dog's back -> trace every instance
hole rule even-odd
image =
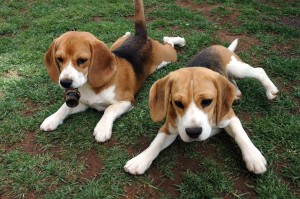
[[[144,15],[144,11],[143,4],[142,0],[135,0],[135,14],[134,12],[135,20],[135,34],[127,39],[121,46],[116,49],[112,51],[116,56],[123,58],[130,62],[135,72],[137,78],[144,77],[145,77],[145,70],[143,66],[144,66],[148,59],[151,59],[151,51],[152,47],[151,43],[148,38],[147,34],[146,23]]]
[[[226,69],[226,65],[230,62],[231,57],[233,56],[239,60],[239,58],[234,52],[238,42],[238,40],[237,39],[232,42],[228,48],[225,47],[220,45],[215,45],[207,48],[201,51],[197,54],[188,62],[187,67],[195,67],[199,66],[208,68],[223,75],[227,77]]]
[[[218,48],[223,47],[221,46],[212,46],[210,47],[205,49],[201,51],[197,54],[188,62],[187,67],[199,67],[199,66],[208,68],[225,76],[227,76],[226,71],[226,69],[222,66],[222,62],[220,56]]]

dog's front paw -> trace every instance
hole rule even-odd
[[[95,128],[93,134],[94,135],[97,142],[104,142],[110,139],[112,134],[112,128],[111,126],[104,123],[99,123]]]
[[[41,130],[46,131],[52,131],[56,129],[59,125],[63,123],[63,122],[64,121],[59,118],[54,114],[50,116],[44,120],[40,127]]]
[[[271,100],[272,100],[278,97],[279,92],[277,88],[275,86],[272,88],[267,90],[266,94],[268,99]]]
[[[264,173],[267,169],[267,162],[266,160],[259,150],[255,148],[255,149],[252,150],[244,156],[244,159],[246,163],[247,169],[252,172],[256,174],[260,174]]]
[[[141,154],[137,156],[128,161],[124,167],[124,170],[129,173],[136,175],[139,175],[144,173],[150,166],[152,162],[152,161],[147,158],[145,154]]]

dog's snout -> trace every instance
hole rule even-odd
[[[73,82],[73,80],[69,79],[65,79],[60,81],[60,85],[65,88],[70,88]]]
[[[200,127],[196,127],[192,128],[186,128],[185,131],[186,129],[186,134],[191,138],[195,139],[199,137],[199,136],[202,132],[202,128]]]

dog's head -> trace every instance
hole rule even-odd
[[[182,140],[187,142],[204,140],[209,137],[213,126],[219,125],[219,123],[230,110],[235,96],[233,85],[223,76],[211,70],[201,67],[193,67],[191,68],[183,68],[173,72],[161,79],[155,82],[151,87],[149,101],[150,111],[152,120],[156,122],[162,120],[167,114],[167,122],[175,124]]]
[[[61,87],[66,88],[78,88],[88,82],[91,86],[96,88],[101,86],[110,79],[115,70],[114,58],[107,46],[90,33],[86,32],[79,32],[74,31],[70,32],[66,32],[58,38],[53,41],[46,54],[44,59],[46,64],[48,74],[53,82],[60,84]]]

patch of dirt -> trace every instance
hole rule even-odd
[[[227,7],[228,10],[233,11],[232,13],[224,17],[221,17],[223,18],[217,20],[217,21],[219,24],[223,24],[230,23],[236,26],[240,26],[240,21],[239,23],[237,19],[240,15],[240,12],[229,7],[228,9]]]
[[[20,77],[20,75],[18,71],[11,70],[6,72],[2,75],[4,78],[16,78]]]
[[[24,26],[21,26],[20,30],[25,31],[29,29],[30,28],[26,25],[22,25]]]
[[[24,116],[30,117],[34,115],[34,113],[35,113],[39,110],[37,104],[32,101],[26,101],[24,104],[26,108],[25,109],[21,111],[21,114]]]
[[[116,138],[115,138],[113,135],[111,139],[109,139],[109,141],[102,143],[102,144],[108,148],[113,147],[120,145]]]
[[[132,183],[128,183],[124,188],[125,196],[123,197],[119,197],[122,199],[130,199],[137,198],[137,196],[143,196],[140,198],[159,198],[161,197],[157,196],[157,190],[158,188],[145,183],[141,181],[138,181],[140,177],[136,177],[137,181],[136,182]]]
[[[191,2],[179,0],[176,0],[176,4],[181,7],[185,7],[193,11],[201,11],[206,14],[210,13],[212,10],[220,6],[219,4],[209,5],[191,3]]]
[[[21,142],[19,142],[9,147],[7,147],[7,151],[9,152],[15,149],[21,149],[23,152],[31,154],[40,155],[38,154],[43,154],[44,152],[41,146],[38,146],[36,143],[36,133],[35,131],[31,131],[29,132],[24,134],[25,137],[23,141]]]
[[[240,113],[236,113],[239,119],[244,123],[244,122],[246,123],[250,123],[252,122],[252,118],[258,117],[260,116],[254,116],[253,113],[243,112],[238,112]]]
[[[25,137],[24,140],[13,145],[5,148],[7,149],[7,152],[9,152],[16,149],[20,149],[25,153],[36,155],[40,155],[45,153],[48,152],[52,154],[54,158],[61,159],[61,154],[60,156],[61,150],[59,147],[54,147],[46,149],[42,147],[44,146],[36,143],[36,136],[37,132],[33,131],[31,131],[29,132],[24,134]]]
[[[253,188],[255,186],[255,182],[253,178],[249,175],[251,175],[253,174],[249,174],[247,175],[240,175],[235,177],[233,188],[236,190],[235,194],[238,195],[243,195],[243,197],[250,198],[257,198],[257,194]],[[225,197],[228,198],[232,198],[230,197]]]
[[[97,22],[102,21],[102,17],[98,16],[93,16],[92,19],[92,21]]]
[[[180,0],[176,0],[176,4],[181,7],[185,7],[189,9],[194,12],[201,12],[206,16],[207,20],[211,22],[220,24],[231,23],[235,25],[235,26],[239,26],[240,24],[237,20],[238,16],[239,18],[240,13],[239,11],[234,9],[234,8],[229,7],[225,8],[233,13],[229,14],[228,15],[221,18],[212,14],[211,12],[215,9],[221,6],[219,5],[221,4],[212,4],[214,5],[202,4],[191,3],[189,2]]]
[[[147,148],[148,148],[152,141],[151,139],[148,139],[144,137],[141,138],[140,137],[137,143],[134,147],[126,147],[126,150],[127,154],[132,155],[137,155],[137,153],[141,152]]]
[[[81,161],[85,162],[85,163],[87,167],[85,171],[82,174],[80,178],[82,182],[83,181],[92,180],[99,176],[100,170],[102,169],[103,165],[99,158],[96,150],[92,148],[88,151],[81,153],[77,156],[78,160]]]
[[[152,5],[154,6],[145,7],[145,12],[146,14],[150,12],[151,12],[157,8],[157,5]]]
[[[298,57],[297,53],[294,52],[294,47],[300,43],[300,39],[297,39],[293,42],[289,42],[282,44],[274,44],[271,48],[271,50],[276,52],[280,52],[280,55],[283,56],[292,57],[296,57],[294,58]]]
[[[151,165],[150,170],[146,171],[145,175],[149,175],[153,181],[152,183],[153,185],[147,183],[142,181],[131,183],[133,184],[127,184],[124,188],[125,194],[126,196],[122,198],[135,198],[139,196],[147,198],[161,198],[159,194],[158,193],[159,190],[172,196],[172,198],[176,198],[180,195],[179,194],[176,190],[177,189],[175,185],[180,183],[181,176],[180,173],[174,173],[175,177],[175,178],[171,179],[166,177],[155,165]],[[136,177],[137,180],[139,180],[139,177]]]
[[[41,198],[45,195],[41,193],[37,193],[33,191],[32,191],[28,193],[26,193],[26,194],[22,196],[22,198],[31,199]]]
[[[242,34],[244,35],[235,35],[227,32],[221,31],[217,31],[217,36],[220,40],[225,41],[229,43],[233,42],[234,40],[238,38],[239,40],[237,47],[235,52],[238,54],[240,52],[246,51],[252,47],[257,45],[261,42],[256,38],[248,35]]]
[[[280,20],[282,23],[296,29],[300,30],[300,17],[298,16],[294,16],[296,17],[281,17]]]

